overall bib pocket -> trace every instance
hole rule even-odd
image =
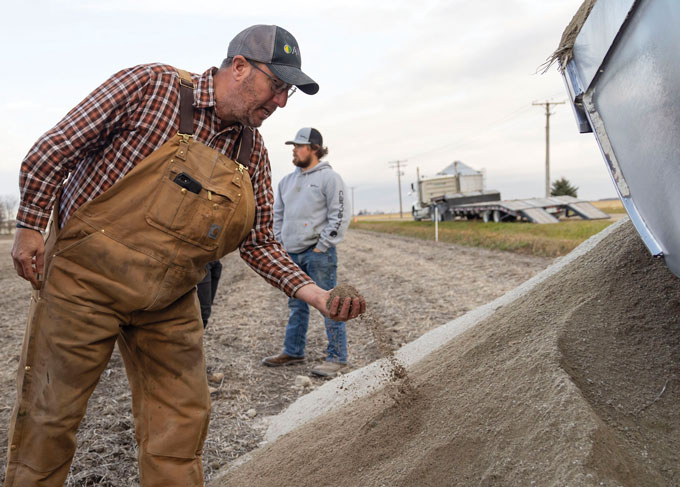
[[[175,237],[209,251],[217,249],[220,236],[234,213],[237,203],[234,190],[229,187],[230,181],[224,181],[224,184],[217,184],[213,181],[203,181],[193,176],[190,169],[172,162],[163,177],[147,209],[145,217],[148,224]]]

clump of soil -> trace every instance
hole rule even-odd
[[[341,306],[343,301],[347,298],[363,298],[363,297],[356,288],[351,285],[342,283],[338,285],[330,291],[330,296],[326,303],[326,308],[329,312],[333,301],[336,297],[340,297]],[[353,305],[353,302],[350,306],[349,312],[351,313]]]
[[[660,261],[652,259],[629,222],[613,232],[597,247],[540,284],[530,292],[457,337],[408,370],[414,393],[409,401],[399,402],[388,387],[316,419],[255,452],[251,460],[233,469],[213,485],[257,485],[261,487],[286,485],[401,486],[538,485],[629,486],[680,485],[680,320],[680,282]]]

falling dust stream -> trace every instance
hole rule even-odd
[[[389,395],[396,404],[402,404],[411,400],[416,393],[408,374],[407,368],[394,354],[395,350],[382,320],[369,310],[358,317],[360,321],[368,327],[379,351],[379,355],[385,362],[380,364],[380,374],[381,382],[389,388]],[[362,297],[360,293],[354,286],[342,282],[332,290],[326,306],[329,310],[334,297],[339,297],[341,301],[348,298]],[[341,390],[345,388],[341,386]]]

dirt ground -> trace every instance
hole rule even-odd
[[[224,379],[213,384],[211,424],[204,452],[204,468],[207,481],[221,468],[258,446],[262,440],[268,416],[277,414],[303,393],[322,385],[322,379],[311,377],[311,387],[296,385],[296,376],[308,376],[312,367],[323,360],[326,341],[322,319],[318,313],[312,312],[306,363],[281,369],[266,368],[260,365],[260,359],[281,350],[287,312],[286,297],[266,283],[243,263],[236,254],[223,259],[224,272],[205,339],[208,373],[224,373]],[[352,230],[338,249],[340,262],[339,281],[351,283],[365,295],[372,313],[379,317],[387,339],[394,348],[411,341],[428,331],[498,297],[546,267],[552,260]],[[79,445],[67,486],[128,486],[137,484],[136,453],[127,381],[121,358],[116,350],[89,403],[88,411],[78,434]],[[0,240],[0,314],[2,330],[0,334],[0,454],[3,460],[0,481],[4,480],[7,428],[15,393],[14,381],[27,310],[29,285],[15,276],[9,256],[10,240]],[[365,322],[356,319],[348,325],[350,361],[348,372],[380,358],[381,352]],[[240,485],[259,485],[249,481]]]
[[[408,388],[397,380],[392,385],[308,423],[254,453],[253,459],[231,470],[212,486],[390,486],[628,486],[680,486],[680,282],[661,261],[652,258],[629,222],[616,229],[588,253],[568,265],[517,300],[454,339],[408,371]]]

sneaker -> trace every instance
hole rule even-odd
[[[279,353],[278,355],[270,356],[263,359],[262,362],[263,365],[273,367],[277,367],[285,365],[290,365],[297,364],[301,363],[305,361],[305,357],[293,357],[288,355],[284,353]]]
[[[311,373],[318,376],[331,378],[337,376],[338,372],[347,366],[347,364],[343,363],[328,361],[326,361],[321,364],[315,367],[311,371]]]

